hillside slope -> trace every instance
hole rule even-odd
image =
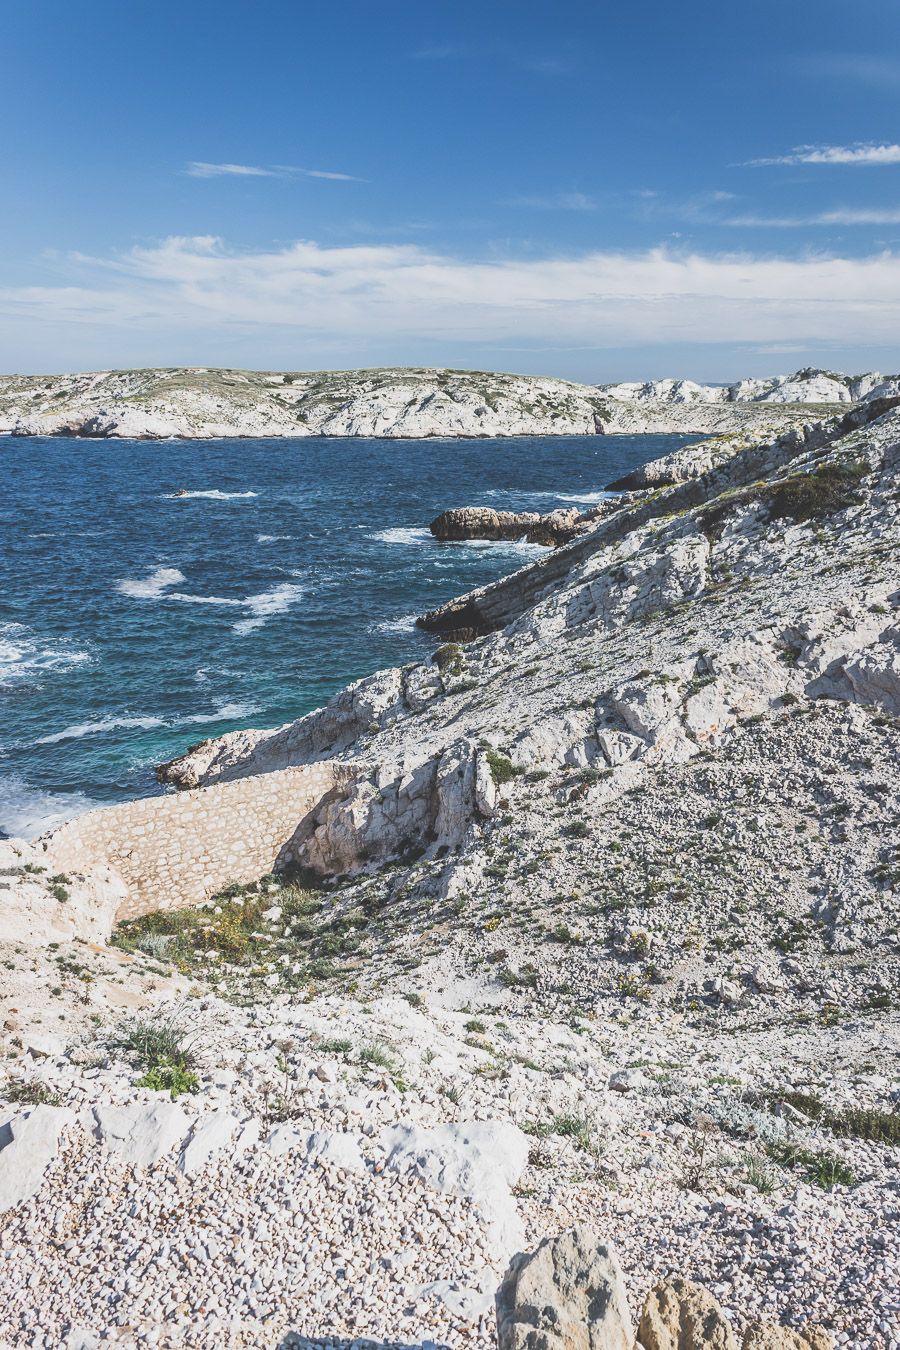
[[[20,924],[20,942],[2,944],[0,1134],[0,1339],[14,1347],[112,1342],[197,1350],[360,1341],[489,1349],[494,1343],[492,1295],[511,1251],[584,1221],[613,1241],[628,1273],[633,1315],[653,1281],[676,1270],[709,1283],[742,1331],[754,1318],[824,1325],[842,1346],[894,1350],[900,1262],[896,1246],[900,960],[897,766],[900,761],[900,406],[888,399],[766,439],[685,453],[576,540],[499,584],[446,606],[439,625],[471,636],[443,642],[430,661],[368,676],[298,722],[209,740],[159,771],[166,783],[199,790],[164,798],[167,820],[295,767],[333,760],[346,771],[296,828],[294,868],[218,891],[205,906],[144,914],[118,927],[113,946],[67,941],[61,920],[84,906],[97,926],[120,904],[114,866],[55,869],[53,839],[0,845],[5,913],[32,908],[53,942]],[[248,842],[237,831],[227,865]]]
[[[821,404],[823,413],[847,401],[847,388],[832,381],[786,385],[782,392],[796,397],[765,403],[674,397],[667,381],[658,386],[620,386],[621,398],[615,391],[553,378],[437,369],[385,369],[324,372],[260,372],[196,367],[102,372],[48,376],[0,376],[0,432],[28,435],[143,438],[180,437],[301,436],[458,437],[585,434],[648,431],[723,432],[756,426],[761,418],[785,426],[805,411],[802,405]]]

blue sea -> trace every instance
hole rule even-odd
[[[436,544],[427,523],[446,507],[472,504],[545,511],[561,505],[589,506],[602,498],[605,482],[696,437],[620,436],[398,441],[326,438],[146,442],[52,438],[0,438],[4,489],[0,506],[0,707],[0,832],[30,836],[92,805],[156,792],[154,765],[201,739],[248,726],[275,726],[321,705],[345,683],[375,670],[425,657],[436,641],[413,626],[416,614],[516,569],[545,551],[537,545],[492,543]]]

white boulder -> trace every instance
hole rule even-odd
[[[0,1123],[0,1212],[13,1208],[32,1196],[40,1187],[45,1171],[56,1156],[61,1131],[75,1121],[74,1113],[67,1109],[42,1104],[34,1107],[29,1111],[17,1114]]]

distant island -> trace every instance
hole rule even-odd
[[[0,375],[0,434],[144,439],[246,437],[350,436],[395,438],[578,435],[653,432],[715,433],[775,429],[850,405],[900,393],[900,378],[873,372],[853,377],[814,368],[765,379],[746,379],[727,386],[670,380],[590,386],[550,377],[431,368],[395,368],[322,372],[270,372],[194,367],[109,371],[55,375]]]

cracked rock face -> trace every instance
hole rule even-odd
[[[651,431],[728,432],[752,425],[788,425],[805,405],[832,406],[897,392],[897,378],[874,375],[841,378],[817,371],[769,381],[745,381],[728,391],[670,380],[647,385],[591,386],[553,378],[421,368],[320,372],[266,372],[201,368],[93,372],[52,376],[0,376],[0,433],[124,438],[277,436],[484,437]]]
[[[326,707],[275,731],[243,731],[207,743],[159,771],[175,785],[216,782],[330,757],[362,766],[352,786],[323,806],[307,843],[308,863],[322,873],[345,872],[407,850],[466,845],[495,811],[498,795],[484,747],[507,756],[514,774],[568,765],[597,773],[599,799],[609,803],[651,775],[724,745],[748,718],[769,718],[801,700],[832,699],[873,707],[890,716],[900,706],[894,553],[900,410],[879,403],[760,444],[746,445],[706,472],[654,495],[649,505],[635,507],[633,495],[580,539],[495,585],[454,603],[456,608],[505,619],[502,629],[469,644],[444,644],[433,663],[380,672],[343,690]]]
[[[622,1275],[614,1250],[584,1226],[543,1242],[535,1252],[519,1254],[513,1260],[496,1295],[498,1350],[632,1350],[634,1339]]]

